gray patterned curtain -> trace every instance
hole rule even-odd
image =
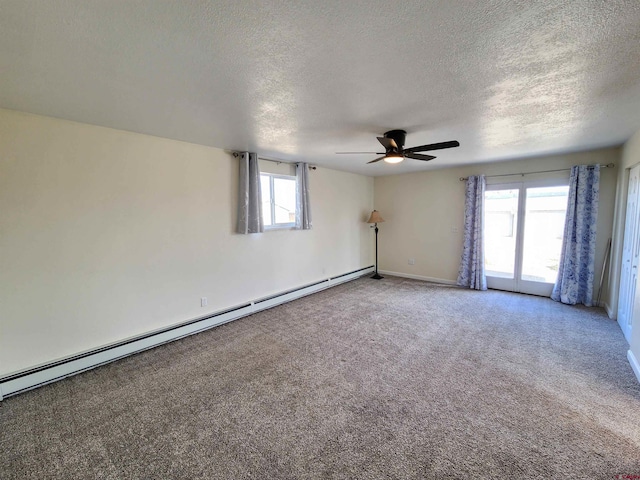
[[[312,227],[308,173],[308,165],[305,163],[297,163],[296,166],[297,188],[296,203],[296,229],[310,230]]]
[[[487,289],[484,265],[484,240],[483,236],[484,224],[484,212],[483,208],[485,188],[485,176],[470,176],[467,180],[466,186],[465,209],[464,244],[457,281],[458,285],[482,291]]]
[[[259,233],[264,231],[264,226],[262,214],[261,189],[259,165],[258,164],[258,157],[256,153],[242,152],[239,158],[239,195],[238,208],[237,233],[244,234]]]
[[[573,305],[581,303],[587,306],[592,306],[592,293],[593,289],[596,234],[599,194],[600,165],[581,165],[572,167],[571,172],[565,227],[557,280],[552,292],[551,299]]]

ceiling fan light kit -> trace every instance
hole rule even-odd
[[[385,163],[391,163],[391,164],[403,162],[404,156],[398,153],[389,153],[391,154],[387,154],[384,158]]]
[[[339,154],[354,154],[373,153],[384,156],[375,159],[366,163],[375,163],[383,160],[387,163],[400,163],[406,158],[417,160],[426,161],[434,160],[435,156],[421,154],[416,152],[429,151],[457,147],[460,145],[458,141],[450,141],[424,145],[404,149],[404,145],[406,137],[406,131],[402,130],[391,130],[385,133],[383,137],[377,137],[378,141],[385,148],[385,152],[335,152]]]

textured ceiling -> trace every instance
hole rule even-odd
[[[380,175],[621,144],[640,128],[640,2],[608,0],[491,1],[455,0],[244,1],[110,0],[0,0],[0,107],[133,131],[228,149],[257,151],[264,157],[308,161],[322,166],[372,175]],[[407,129],[407,146],[458,139],[460,148],[435,152],[438,158],[430,162],[407,160],[398,165],[366,164],[374,155],[334,155],[336,151],[380,151],[375,137],[390,129]]]

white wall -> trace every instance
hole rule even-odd
[[[373,207],[373,178],[319,168],[310,174],[314,230],[308,231],[273,231],[255,235],[234,234],[237,199],[237,161],[222,150],[175,141],[0,109],[0,376],[164,327],[274,293],[373,264],[372,235],[364,220]],[[199,307],[202,296],[208,297],[208,307]]]
[[[610,278],[609,297],[613,299],[611,305],[615,315],[617,312],[617,303],[622,260],[622,251],[624,236],[624,230],[626,215],[626,203],[627,197],[629,172],[630,168],[640,163],[640,130],[631,139],[627,141],[623,148],[617,179],[617,187],[615,221],[613,232],[612,257],[612,266],[610,274]],[[630,349],[636,360],[640,360],[640,325],[637,319],[635,318],[631,339]],[[636,303],[640,302],[640,289],[637,289]]]
[[[375,178],[375,207],[386,221],[380,225],[379,250],[379,268],[382,270],[452,282],[456,281],[463,240],[464,204],[465,186],[458,178],[479,174],[494,175],[568,168],[576,164],[617,163],[620,155],[619,148],[502,162],[400,175]],[[616,184],[617,168],[601,169],[601,181],[596,252],[596,279],[594,289],[596,294],[607,242],[611,234]],[[504,182],[517,182],[520,177],[501,177]],[[527,179],[543,178],[545,175],[529,175]],[[416,265],[408,265],[408,258],[416,259]],[[608,300],[605,287],[602,300]]]

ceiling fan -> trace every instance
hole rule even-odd
[[[406,131],[402,130],[392,130],[385,133],[383,137],[377,137],[378,141],[385,147],[386,152],[335,152],[338,154],[372,154],[385,155],[366,163],[374,163],[383,160],[388,163],[398,163],[402,161],[406,158],[417,160],[427,161],[432,160],[437,157],[429,155],[424,155],[416,152],[422,152],[457,147],[460,145],[458,141],[451,141],[418,146],[404,149],[404,145],[406,136]]]

